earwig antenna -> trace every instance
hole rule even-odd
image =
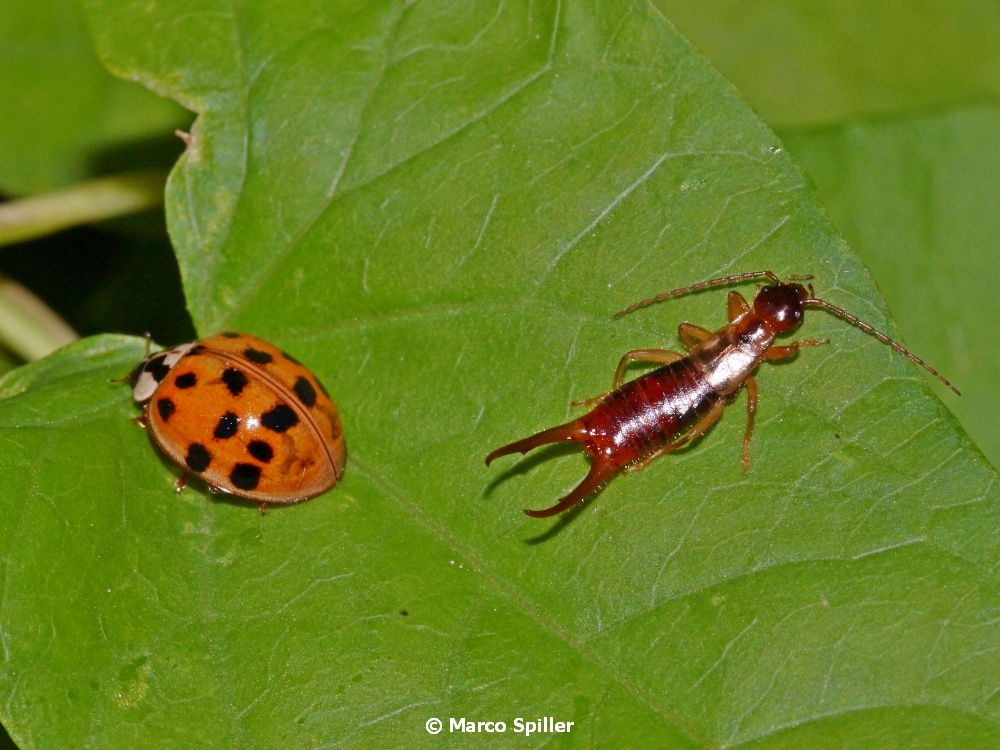
[[[807,306],[821,307],[847,321],[876,338],[927,371],[955,393],[960,396],[960,391],[936,370],[903,346],[845,310],[820,299],[810,298],[802,303]]]
[[[749,280],[765,277],[774,284],[781,283],[778,277],[772,271],[762,270],[731,275],[697,283],[657,295],[643,300],[615,313],[614,318],[619,318],[634,311],[665,300],[712,287],[737,283]],[[786,280],[794,280],[812,278],[812,276],[793,276]]]

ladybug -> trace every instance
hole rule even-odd
[[[346,444],[336,406],[316,376],[296,359],[270,343],[243,333],[229,331],[147,356],[134,368],[129,377],[135,402],[143,404],[143,415],[135,421],[147,427],[158,448],[180,467],[204,480],[212,491],[228,493],[257,502],[263,513],[267,504],[290,504],[307,500],[332,488],[343,475],[346,461]],[[178,492],[186,484],[187,473],[177,483]]]

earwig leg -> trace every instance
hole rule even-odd
[[[661,364],[669,364],[683,358],[684,355],[672,350],[652,349],[639,349],[629,351],[622,357],[616,370],[612,390],[616,389],[622,385],[625,370],[631,361],[640,361]]]
[[[629,474],[637,472],[644,468],[662,455],[677,449],[689,441],[684,438],[682,438],[677,441],[657,449],[652,453],[628,465],[624,468],[624,472]]]
[[[682,322],[678,328],[678,333],[685,346],[689,351],[703,342],[712,335],[712,332],[706,329],[688,322]]]
[[[751,307],[744,297],[737,291],[731,291],[728,296],[728,318],[731,323],[741,316],[747,313],[751,312]]]
[[[795,356],[800,349],[809,347],[829,344],[829,340],[825,339],[811,339],[799,341],[788,345],[776,345],[768,347],[764,354],[764,359],[771,361],[776,361],[789,358]]]
[[[710,411],[681,438],[665,447],[670,451],[675,450],[685,444],[700,437],[722,416],[726,404],[722,401],[718,401],[712,407]]]
[[[671,350],[650,349],[630,350],[622,357],[617,368],[612,386],[612,391],[618,388],[622,384],[625,370],[630,361],[642,361],[660,364],[667,364],[682,359],[684,355]],[[601,402],[609,395],[610,391],[595,397],[572,401],[571,406],[592,405]],[[681,324],[688,325],[699,330],[704,330],[690,324]],[[710,335],[710,331],[705,333]]]
[[[758,390],[756,382],[753,377],[748,377],[745,382],[747,393],[747,424],[745,434],[743,440],[743,452],[742,461],[744,474],[749,473],[750,459],[750,443],[752,435],[758,398]]]
[[[492,461],[499,457],[513,453],[519,452],[523,454],[541,445],[565,441],[575,441],[583,443],[588,439],[589,433],[579,420],[574,421],[545,430],[518,441],[513,442],[495,450],[486,457],[486,465],[489,466]]]
[[[630,474],[642,469],[661,455],[674,451],[701,436],[720,418],[724,411],[725,403],[720,401],[713,406],[710,412],[691,428],[684,436],[673,442],[658,449],[649,455],[626,467],[625,471]]]
[[[534,518],[543,518],[555,515],[573,506],[593,492],[616,471],[617,466],[611,462],[595,459],[588,473],[582,482],[571,492],[552,507],[542,510],[536,510],[524,509],[525,514]]]

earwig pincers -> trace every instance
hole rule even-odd
[[[704,434],[719,418],[741,389],[746,387],[748,412],[742,455],[743,473],[749,472],[751,439],[758,392],[754,374],[761,361],[778,361],[794,357],[800,349],[830,343],[824,339],[806,339],[779,346],[773,343],[776,336],[799,328],[807,307],[819,307],[853,324],[925,369],[958,395],[959,391],[933,368],[899,344],[850,313],[815,296],[811,283],[808,288],[797,282],[813,279],[812,275],[794,275],[781,280],[771,271],[753,271],[708,280],[645,299],[618,312],[616,318],[657,302],[712,287],[760,279],[769,281],[756,292],[752,307],[738,291],[730,291],[728,299],[728,325],[714,332],[684,321],[677,330],[688,354],[662,349],[629,350],[619,361],[610,392],[584,403],[597,403],[591,411],[576,419],[498,448],[485,457],[487,466],[498,457],[518,452],[523,454],[539,446],[564,441],[578,441],[594,460],[584,480],[558,503],[544,510],[524,510],[527,515],[537,518],[549,517],[568,509],[590,495],[619,470],[637,471],[659,456],[675,450]],[[623,384],[624,372],[631,361],[654,363],[660,367]]]

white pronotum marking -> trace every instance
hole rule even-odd
[[[149,363],[162,357],[162,364],[170,369],[194,346],[193,342],[173,348],[166,352],[159,352],[146,358],[142,363],[142,369],[133,389],[133,397],[136,402],[142,403],[150,399],[163,378],[157,379],[149,368]]]

